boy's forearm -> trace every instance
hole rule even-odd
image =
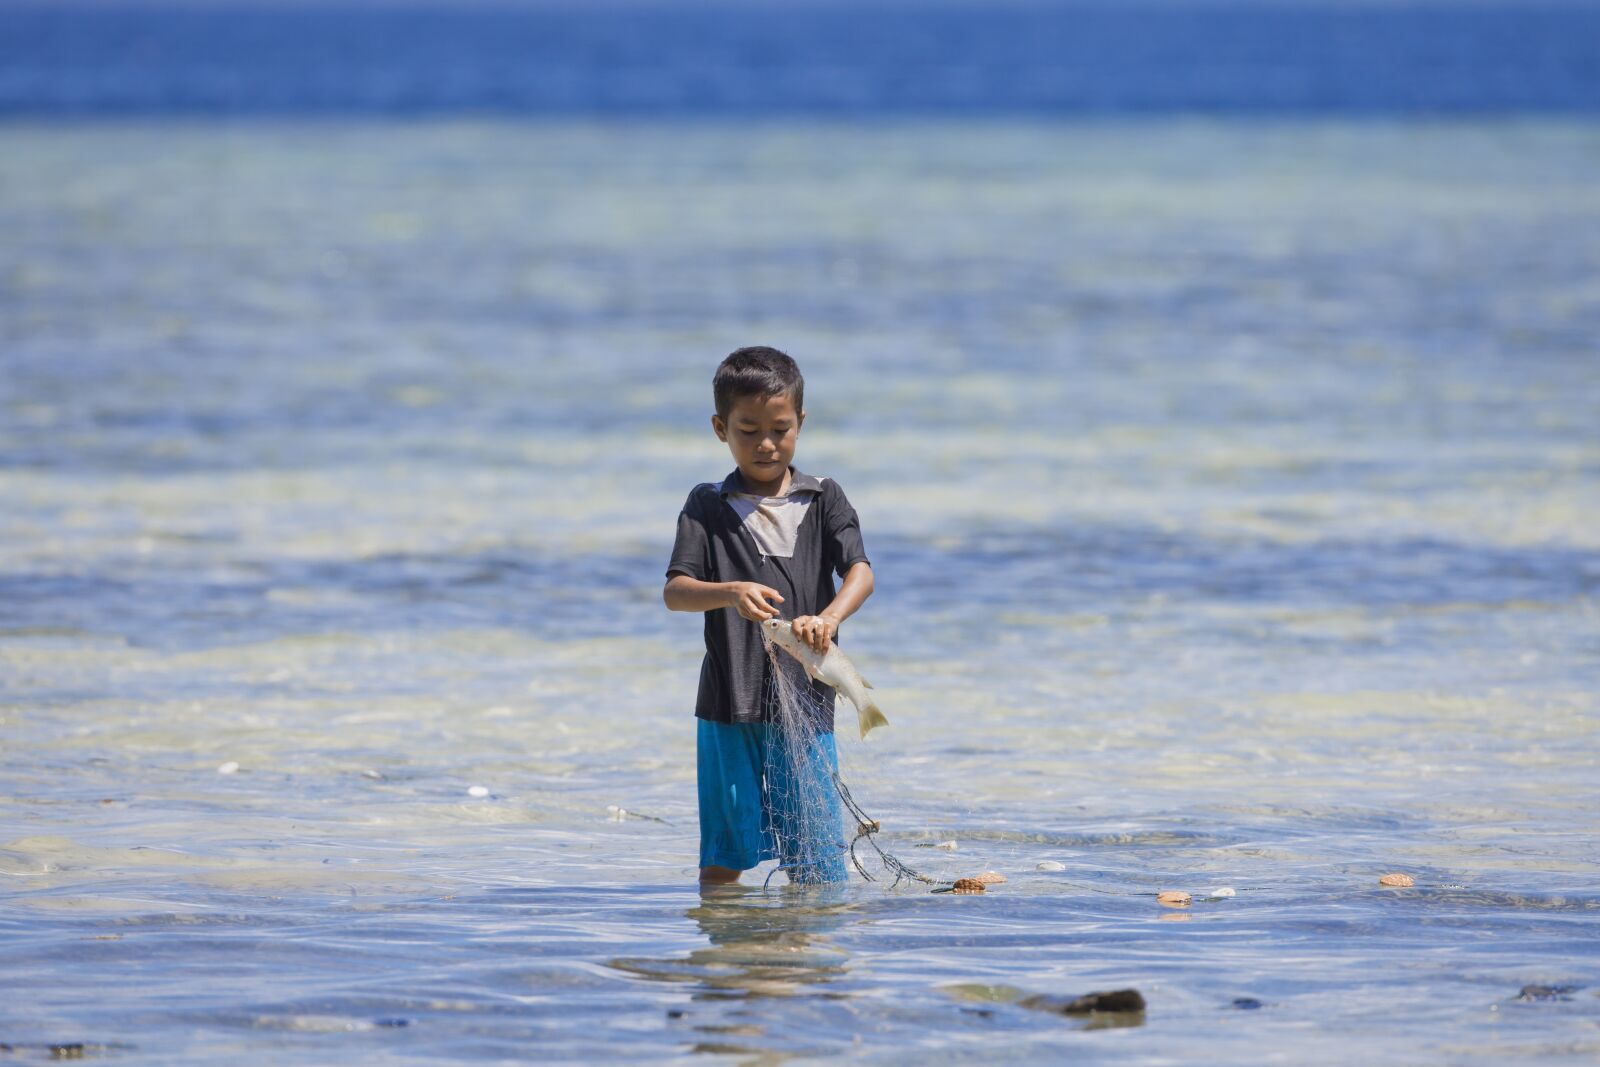
[[[874,580],[870,565],[864,562],[858,562],[848,571],[840,588],[833,600],[820,614],[832,620],[836,626],[855,613],[874,590]]]
[[[666,583],[663,593],[664,602],[670,611],[705,612],[730,606],[733,602],[732,583],[714,583],[701,581],[683,574],[676,574]]]

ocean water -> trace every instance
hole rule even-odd
[[[1584,0],[798,0],[749,3],[713,0],[324,0],[8,0],[0,5],[0,115],[384,115],[771,116],[1132,114],[1182,112],[1245,114],[1593,114],[1600,110],[1600,1]]]
[[[397,121],[328,119],[15,122],[0,128],[0,1039],[24,1062],[76,1043],[106,1063],[862,1058],[1113,1062],[1589,1062],[1600,1050],[1600,866],[1595,808],[1600,702],[1600,129],[1583,117],[1247,121],[1174,116],[1064,123],[1024,119]],[[769,885],[704,896],[694,886],[693,704],[700,620],[664,611],[659,593],[676,513],[690,486],[732,466],[707,426],[714,362],[749,342],[785,347],[808,373],[798,466],[839,479],[859,509],[879,588],[844,637],[893,724],[866,743],[840,736],[845,777],[897,855],[944,878],[996,869],[1008,880],[977,897],[860,881],[822,892]],[[1131,986],[1145,994],[1143,1015],[1068,1019],[1019,1001]],[[1161,890],[1191,892],[1186,910],[1159,905]]]

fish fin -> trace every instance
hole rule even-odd
[[[876,705],[868,702],[864,707],[858,708],[858,716],[862,739],[866,739],[870,730],[880,726],[888,725],[888,720]]]

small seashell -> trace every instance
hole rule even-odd
[[[1215,898],[1230,898],[1235,896],[1236,892],[1234,888],[1227,886],[1221,886],[1211,890],[1209,895]]]
[[[236,761],[229,760],[223,763],[217,767],[217,774],[230,775],[240,771],[240,764]]]
[[[380,781],[385,780],[385,776],[379,771],[375,769],[364,769],[360,772],[362,777],[372,780]]]
[[[975,878],[964,878],[956,880],[952,887],[952,892],[960,894],[973,894],[985,892],[985,883]]]
[[[932,847],[939,849],[949,851],[953,851],[957,849],[957,843],[954,839],[937,843]]]
[[[1172,890],[1158,892],[1157,897],[1158,902],[1166,906],[1182,908],[1190,906],[1191,896],[1188,892]]]
[[[1038,863],[1036,867],[1037,871],[1054,872],[1064,871],[1067,867],[1062,863],[1051,860],[1046,860]]]
[[[979,882],[985,885],[1000,884],[1007,882],[1006,876],[994,870],[987,870],[975,876],[971,880]]]
[[[473,785],[467,789],[468,795],[475,798],[484,798],[489,795],[489,791],[487,787],[480,785]]]
[[[1379,885],[1390,887],[1414,887],[1414,879],[1409,875],[1402,873],[1388,873],[1379,878]]]

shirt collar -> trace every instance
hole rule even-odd
[[[820,493],[824,490],[822,480],[814,476],[806,474],[791,465],[790,472],[790,483],[787,496],[799,492],[811,492]],[[746,487],[739,469],[735,468],[721,483],[720,494],[725,499],[731,492],[752,495]]]

